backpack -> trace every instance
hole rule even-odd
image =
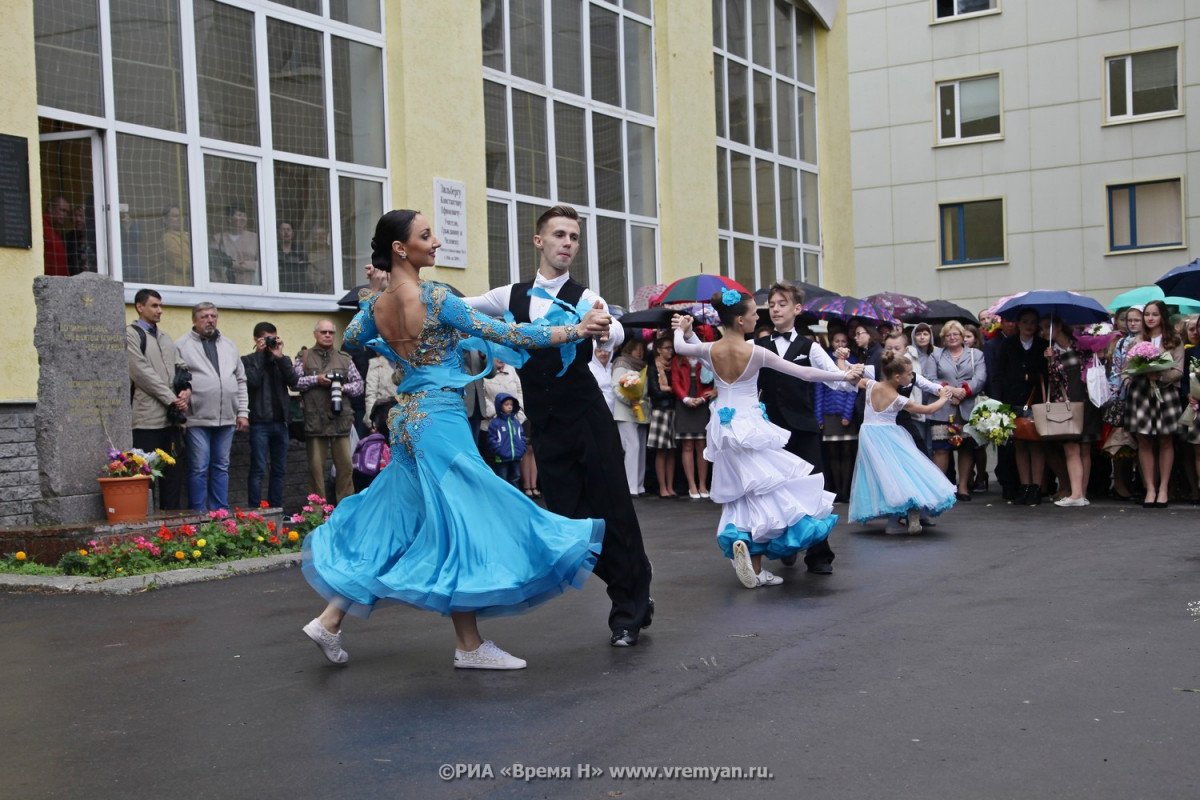
[[[390,450],[386,436],[379,433],[372,433],[359,442],[352,455],[352,464],[353,470],[369,477],[375,477],[390,461]]]

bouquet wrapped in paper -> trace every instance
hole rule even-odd
[[[1112,324],[1102,322],[1085,326],[1076,333],[1075,342],[1078,350],[1096,353],[1104,353],[1113,341],[1121,336],[1120,332],[1115,331]]]
[[[615,388],[622,397],[629,402],[633,415],[639,424],[647,421],[643,400],[645,394],[646,376],[646,370],[644,367],[639,373],[632,372],[624,373],[615,383]]]
[[[969,419],[963,429],[979,445],[993,444],[999,446],[1008,442],[1014,431],[1016,416],[1011,407],[993,398],[977,402]]]
[[[1170,353],[1165,352],[1152,342],[1144,341],[1135,345],[1127,351],[1122,374],[1131,377],[1142,376],[1177,368],[1177,365]],[[1153,388],[1156,399],[1161,401],[1162,397],[1158,382],[1153,382]]]

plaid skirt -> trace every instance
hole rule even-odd
[[[1154,385],[1145,377],[1134,377],[1128,384],[1127,401],[1126,427],[1131,433],[1147,435],[1174,435],[1179,429],[1178,421],[1184,408],[1177,385],[1159,385],[1161,400],[1155,396]]]
[[[650,417],[646,447],[654,449],[672,449],[676,447],[674,427],[674,421],[675,413],[674,409],[652,409]]]

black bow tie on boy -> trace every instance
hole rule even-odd
[[[773,330],[771,335],[773,339],[778,338],[786,338],[790,343],[793,339],[794,330],[792,331],[785,332],[777,330]]]

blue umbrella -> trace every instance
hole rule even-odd
[[[1053,314],[1068,325],[1085,324],[1095,322],[1109,321],[1111,315],[1097,300],[1073,292],[1049,290],[1034,290],[1012,298],[995,310],[998,315],[1006,319],[1016,319],[1024,309],[1034,309],[1042,316]]]
[[[1161,287],[1165,295],[1189,298],[1200,301],[1200,257],[1184,265],[1172,269],[1157,280],[1156,284]]]

